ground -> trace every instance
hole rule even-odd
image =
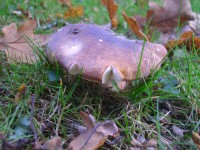
[[[25,142],[32,143],[36,138],[41,141],[45,141],[58,134],[64,142],[64,147],[67,147],[69,143],[77,134],[77,130],[71,127],[70,123],[83,124],[79,115],[79,111],[88,111],[95,117],[97,121],[114,120],[116,124],[119,128],[121,137],[112,146],[108,140],[101,149],[129,149],[134,147],[133,139],[140,141],[147,141],[151,139],[155,139],[161,149],[196,149],[191,137],[192,132],[199,131],[200,103],[200,84],[200,65],[199,67],[200,58],[197,53],[187,52],[186,47],[176,49],[173,56],[169,55],[166,59],[161,68],[148,77],[144,79],[133,81],[132,86],[124,91],[114,92],[103,88],[96,83],[87,81],[78,76],[69,76],[59,67],[51,64],[42,56],[36,64],[17,63],[13,64],[8,62],[4,52],[0,50],[0,133],[4,134],[7,141],[17,142],[20,138],[22,142],[22,147],[29,148]],[[101,25],[109,23],[109,16],[106,9],[102,6],[98,0],[73,0],[72,4],[75,6],[80,5],[84,6],[84,14],[82,17],[70,18],[59,18],[60,14],[64,14],[68,7],[64,6],[53,0],[46,0],[24,1],[18,0],[14,1],[10,0],[0,1],[0,28],[15,22],[19,27],[27,18],[11,13],[16,10],[30,10],[33,17],[39,20],[42,28],[39,28],[34,32],[42,34],[50,34],[62,26],[64,22],[76,23],[81,22],[92,22]],[[120,25],[115,32],[127,36],[129,35],[129,30],[120,14],[121,10],[126,10],[127,15],[145,14],[148,9],[147,5],[143,8],[138,7],[133,0],[127,0],[125,1],[118,1],[119,9],[118,13]],[[191,3],[193,11],[199,13],[200,9],[199,0],[192,0]],[[19,99],[15,97],[24,83],[27,88]],[[40,48],[41,52],[39,55],[44,56],[45,46]],[[57,24],[49,29],[46,26],[55,22]],[[133,36],[130,38],[137,38]]]

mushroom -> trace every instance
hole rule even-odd
[[[76,75],[82,73],[82,77],[88,80],[104,83],[103,84],[111,83],[112,80],[119,84],[125,81],[130,81],[135,79],[138,77],[147,77],[155,67],[159,68],[162,60],[167,55],[167,51],[163,45],[146,42],[138,40],[131,40],[117,36],[113,32],[108,29],[92,24],[68,24],[60,29],[51,39],[48,44],[46,54],[49,61],[53,63],[56,60],[63,68],[67,70],[69,74]]]

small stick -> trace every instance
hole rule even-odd
[[[98,127],[102,125],[102,123],[98,123],[94,128],[92,132],[86,140],[82,146],[81,149],[82,150],[83,148],[87,143],[90,139],[97,129]]]
[[[105,142],[109,145],[112,146],[113,145],[123,138],[123,136],[119,136],[117,137],[113,140],[109,142]]]
[[[35,102],[35,98],[36,100],[35,95],[32,95],[31,98],[31,109],[30,122],[30,126],[33,131],[34,135],[34,139],[36,143],[37,139],[37,134],[35,129],[33,119],[34,121],[34,111],[35,105],[34,107]]]

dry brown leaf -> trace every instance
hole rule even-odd
[[[19,93],[24,94],[25,94],[26,89],[26,85],[23,83],[18,89]]]
[[[0,38],[0,50],[4,50],[6,53],[8,60],[13,63],[14,62],[22,62],[31,63],[36,62],[37,58],[37,57],[29,43],[27,41],[28,38],[33,41],[35,45],[42,45],[46,44],[50,36],[48,35],[35,35],[33,32],[36,27],[37,27],[37,23],[36,20],[27,20],[23,25],[18,28],[17,27],[15,23],[13,23],[7,26],[3,27],[2,31],[3,33],[3,37]]]
[[[134,17],[128,17],[124,11],[123,10],[122,14],[125,20],[130,27],[133,32],[141,39],[146,39],[146,41],[149,41],[145,34],[141,31],[140,27],[137,21]]]
[[[147,142],[146,146],[147,144],[147,147],[157,147],[158,145],[157,141],[155,139],[151,139]]]
[[[37,142],[35,145],[34,149],[37,150],[62,150],[62,141],[61,137],[57,136],[56,137],[52,137],[54,138],[47,140],[43,145],[41,142]]]
[[[63,18],[65,19],[70,18],[74,18],[83,16],[84,12],[84,9],[82,5],[78,5],[80,6],[75,6],[71,7],[66,11],[62,17]]]
[[[157,150],[158,145],[156,140],[155,139],[151,139],[147,141],[143,136],[142,139],[143,140],[137,138],[136,140],[134,137],[131,141],[131,143],[133,147],[131,147],[131,150],[135,150],[146,149]],[[140,136],[139,138],[141,138]]]
[[[22,99],[22,95],[18,92],[15,96],[15,99],[14,102],[16,106]]]
[[[16,105],[20,102],[22,98],[25,94],[26,90],[26,85],[24,83],[18,88],[18,92],[15,96],[15,103]]]
[[[200,49],[200,38],[194,36],[194,33],[192,31],[188,31],[183,33],[182,33],[178,40],[169,40],[165,45],[166,49],[168,49],[168,50],[175,47],[176,46],[186,46],[187,48],[187,50],[191,51],[194,47],[196,50]]]
[[[147,22],[150,22],[150,25],[156,27],[157,27],[157,29],[163,32],[167,32],[175,29],[178,25],[190,20],[192,20],[194,19],[194,15],[192,11],[190,1],[188,0],[164,0],[163,5],[163,7],[159,6],[157,3],[150,1],[149,4],[150,9],[147,13]]]
[[[134,138],[131,140],[131,144],[135,147],[133,148],[138,147],[142,147],[142,143]]]
[[[69,6],[70,8],[71,6],[71,0],[57,0],[60,4]]]
[[[117,28],[118,25],[117,12],[118,7],[117,2],[116,4],[114,0],[101,0],[101,3],[107,8],[109,15],[111,23],[111,27],[113,28]]]
[[[105,141],[109,136],[116,137],[118,134],[118,129],[114,122],[114,121],[96,122],[95,118],[90,114],[86,114],[85,112],[80,112],[80,115],[84,123],[87,128],[86,132],[82,133],[76,138],[72,141],[70,143],[68,149],[71,150],[95,150],[103,145]]]
[[[198,149],[200,149],[200,134],[196,132],[193,132],[192,135],[193,142],[195,143]]]

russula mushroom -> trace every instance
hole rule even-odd
[[[60,29],[57,33],[53,35],[51,41],[49,41],[48,46],[46,53],[48,59],[52,62],[57,61],[63,68],[67,70],[69,74],[75,75],[81,73],[82,73],[83,78],[94,81],[104,83],[104,84],[109,83],[113,80],[118,83],[125,81],[130,81],[136,79],[137,72],[139,77],[144,77],[148,76],[155,67],[160,67],[160,63],[167,53],[167,51],[163,45],[140,41],[141,40],[131,40],[117,36],[113,32],[108,29],[101,27],[97,25],[89,24],[69,24]]]

